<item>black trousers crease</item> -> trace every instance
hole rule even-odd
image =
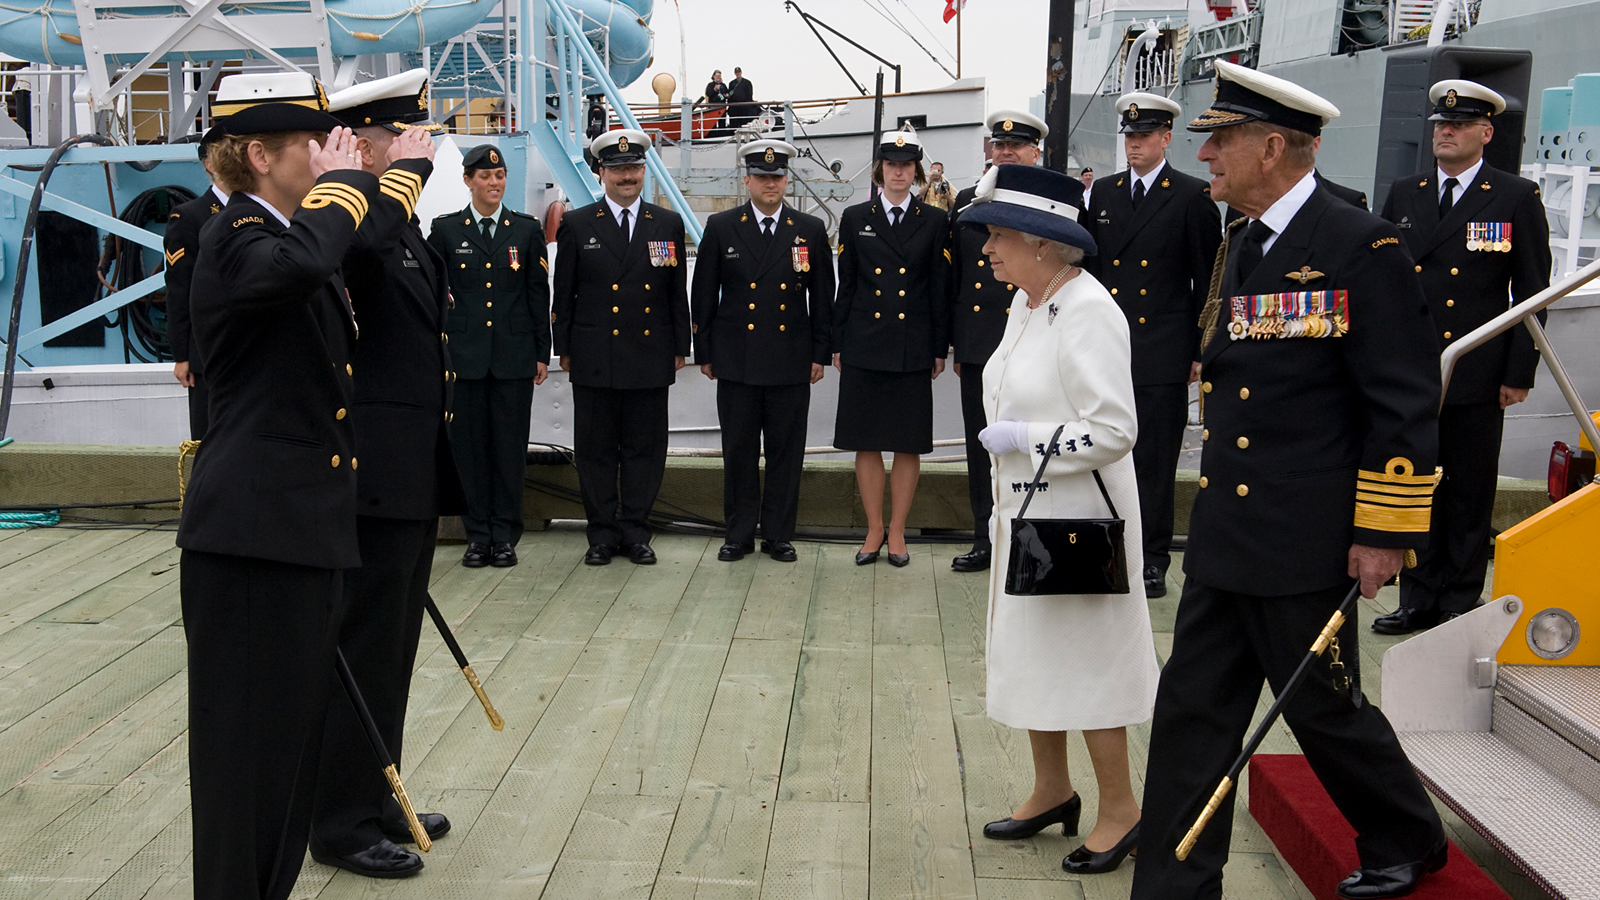
[[[590,546],[648,543],[651,536],[647,518],[659,492],[664,475],[668,435],[668,388],[620,389],[573,385],[575,463],[588,522],[586,531]]]
[[[717,403],[723,443],[724,509],[728,541],[745,545],[753,543],[758,525],[763,538],[770,541],[792,541],[795,535],[810,396],[810,384],[762,386],[719,379],[717,383]],[[764,489],[760,464],[764,439],[766,462]]]
[[[398,520],[358,517],[358,538],[363,566],[344,573],[345,613],[338,641],[394,762],[403,763],[403,734],[411,678],[427,601],[437,530],[437,520]],[[313,817],[312,844],[335,855],[349,855],[383,840],[382,822],[400,826],[404,819],[351,704],[342,698],[342,688],[335,683],[327,715]]]
[[[1242,747],[1264,681],[1277,693],[1285,684],[1344,595],[1344,587],[1285,597],[1258,597],[1213,589],[1189,579],[1185,584],[1176,619],[1172,653],[1163,670],[1154,711],[1143,802],[1141,836],[1132,895],[1137,900],[1215,900],[1222,896],[1222,869],[1228,857],[1236,792],[1220,807],[1186,861],[1176,861],[1174,850]],[[1387,719],[1372,703],[1352,704],[1349,693],[1332,687],[1327,653],[1313,667],[1283,715],[1311,767],[1355,832],[1358,853],[1364,867],[1388,867],[1423,859],[1442,836],[1441,822]],[[1341,659],[1359,686],[1358,625],[1353,616],[1340,631]]]
[[[316,775],[332,679],[335,641],[342,609],[342,572],[184,549],[181,559],[181,603],[188,651],[189,751],[192,815],[194,897],[198,900],[285,900],[293,889],[306,852]]]

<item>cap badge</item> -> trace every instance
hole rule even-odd
[[[1457,93],[1453,88],[1447,92],[1445,99],[1445,105],[1452,108],[1456,106],[1458,101],[1458,97]]]
[[[489,150],[488,157],[490,163],[498,165],[500,162],[500,158],[497,152],[493,150]]]
[[[896,137],[895,142],[895,147],[904,147],[906,143],[905,137],[902,135]]]
[[[775,154],[773,149],[769,147],[765,150],[764,161],[767,163],[773,163],[775,160]]]
[[[424,82],[418,97],[419,110],[426,110],[428,107],[428,102],[429,86],[427,82]]]
[[[1139,109],[1137,105],[1138,104],[1130,103],[1127,109],[1127,117],[1129,121],[1137,121],[1139,117]]]
[[[629,151],[629,146],[626,136],[619,139],[617,146],[617,151],[620,153],[625,153]]]
[[[1008,118],[1002,122],[1002,130],[1008,132],[1012,131],[1014,128],[1014,124],[1013,120]]]

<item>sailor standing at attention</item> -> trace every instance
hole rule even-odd
[[[209,129],[199,142],[198,156],[212,182],[211,186],[199,196],[174,208],[169,217],[164,236],[166,301],[169,341],[174,360],[174,378],[186,388],[191,440],[201,440],[206,429],[208,396],[199,351],[195,344],[190,323],[189,294],[199,247],[199,236],[202,225],[227,204],[228,190],[219,180],[208,159],[209,149],[221,135],[220,129]]]
[[[821,380],[830,357],[834,276],[828,235],[821,220],[785,205],[789,162],[799,151],[785,141],[761,140],[739,148],[751,203],[709,217],[693,282],[694,352],[703,374],[717,382],[717,404],[723,444],[726,538],[717,559],[735,562],[754,550],[754,537],[759,521],[763,551],[779,562],[795,562],[794,538],[812,384]],[[767,461],[764,492],[759,468],[764,446]]]
[[[1167,165],[1164,154],[1171,141],[1173,117],[1182,111],[1178,104],[1156,94],[1137,92],[1122,96],[1116,103],[1129,168],[1095,182],[1085,220],[1101,251],[1084,265],[1110,292],[1127,317],[1132,345],[1132,369],[1139,434],[1133,452],[1141,509],[1145,588],[1147,597],[1165,597],[1174,521],[1175,475],[1188,418],[1188,385],[1197,380],[1198,320],[1207,295],[1221,235],[1221,218],[1207,183]]]
[[[1211,134],[1198,155],[1210,167],[1212,194],[1249,217],[1230,237],[1220,295],[1202,314],[1201,391],[1206,432],[1171,652],[1160,679],[1152,724],[1140,844],[1132,896],[1137,900],[1219,898],[1231,834],[1233,797],[1227,797],[1185,861],[1174,852],[1240,748],[1265,682],[1275,690],[1286,683],[1353,584],[1369,599],[1401,569],[1405,550],[1425,544],[1435,475],[1439,373],[1431,318],[1412,264],[1393,225],[1334,198],[1314,180],[1314,138],[1339,111],[1323,98],[1282,79],[1219,60],[1215,101],[1189,128]],[[1386,717],[1360,695],[1358,629],[1353,617],[1336,634],[1350,680],[1337,682],[1328,661],[1317,663],[1283,712],[1310,766],[1356,834],[1360,867],[1336,887],[1342,898],[1401,897],[1444,863],[1447,846],[1437,814]]]
[[[891,566],[909,566],[905,529],[920,473],[920,455],[932,452],[932,382],[944,369],[949,350],[950,231],[945,212],[917,201],[912,188],[924,181],[922,144],[913,131],[886,131],[873,157],[873,199],[844,210],[839,225],[838,290],[834,310],[834,365],[841,373],[833,446],[854,453],[857,483],[869,529],[856,561],[859,566],[875,563],[886,544]],[[883,514],[884,452],[893,452],[893,471],[888,476],[892,513],[886,527]]]
[[[1436,83],[1429,92],[1436,169],[1396,180],[1391,187],[1382,215],[1397,227],[1414,259],[1435,324],[1441,350],[1506,309],[1509,302],[1523,302],[1548,286],[1552,263],[1546,215],[1535,183],[1484,164],[1483,152],[1494,133],[1493,117],[1504,111],[1506,102],[1498,93],[1471,81],[1449,80]],[[1440,463],[1446,473],[1437,493],[1428,542],[1415,568],[1401,573],[1399,609],[1372,622],[1374,632],[1402,635],[1455,618],[1479,605],[1486,573],[1505,409],[1526,399],[1534,382],[1539,356],[1530,332],[1520,324],[1463,356],[1455,367],[1439,418]]]
[[[345,613],[338,641],[390,754],[400,764],[408,694],[432,568],[439,514],[460,514],[463,504],[445,420],[450,398],[450,358],[442,337],[448,301],[443,259],[424,239],[412,213],[432,165],[434,145],[428,133],[427,72],[419,69],[344,89],[330,97],[330,111],[355,131],[361,169],[378,177],[379,192],[344,258],[343,273],[363,334],[353,353],[355,400],[349,411],[360,456],[356,529],[362,565],[343,574]],[[405,819],[371,753],[363,726],[348,702],[330,703],[316,791],[310,851],[315,861],[368,876],[388,879],[416,874],[424,867],[420,856],[396,845],[413,840]],[[441,837],[451,827],[443,814],[417,813],[430,838]]]
[[[548,267],[543,229],[538,219],[503,206],[506,162],[495,144],[481,144],[463,156],[463,179],[473,198],[465,209],[433,219],[428,240],[444,259],[453,301],[445,329],[454,371],[454,405],[447,419],[467,508],[462,520],[468,543],[461,563],[467,567],[516,566],[515,548],[523,532],[523,496],[533,391],[547,376],[550,351]]]
[[[326,112],[326,94],[310,74],[235,74],[221,80],[212,109],[225,132],[209,153],[222,181],[235,190],[227,206],[203,227],[191,301],[194,333],[209,378],[211,419],[187,487],[179,530],[182,618],[188,645],[189,747],[195,900],[282,900],[290,895],[305,857],[325,717],[334,678],[343,571],[358,566],[357,491],[351,352],[358,331],[338,268],[356,230],[380,196],[377,178],[359,169],[354,135]]]
[[[588,524],[585,564],[606,565],[619,550],[637,564],[656,563],[647,519],[664,477],[668,432],[668,392],[690,351],[691,326],[686,287],[685,228],[678,213],[640,200],[650,139],[641,131],[622,129],[604,133],[590,144],[606,195],[599,202],[565,213],[559,230],[553,301],[554,346],[573,387],[575,460]]]
[[[983,249],[990,236],[986,225],[962,225],[960,213],[973,203],[976,187],[968,187],[957,194],[952,207],[950,246],[952,257],[950,281],[951,307],[949,318],[954,356],[954,372],[959,380],[966,449],[969,500],[974,522],[973,549],[952,559],[952,570],[963,572],[986,571],[991,565],[992,550],[989,523],[994,503],[991,480],[991,457],[977,436],[987,425],[983,399],[984,366],[1004,335],[1016,287],[1012,283],[995,279]],[[1036,166],[1040,155],[1039,143],[1050,133],[1047,125],[1036,117],[1020,110],[998,110],[987,117],[985,125],[990,129],[991,163]]]

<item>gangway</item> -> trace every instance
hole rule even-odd
[[[1496,536],[1492,602],[1390,648],[1383,657],[1382,706],[1426,787],[1546,893],[1559,900],[1600,899],[1600,588],[1600,558],[1593,551],[1600,534],[1600,484],[1591,483]],[[1600,447],[1600,431],[1545,335],[1535,315],[1600,276],[1600,261],[1591,263],[1462,337],[1445,351],[1440,362],[1445,387],[1460,356],[1518,325],[1528,328],[1590,447]]]

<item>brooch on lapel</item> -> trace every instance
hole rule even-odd
[[[1310,281],[1325,277],[1325,273],[1313,270],[1308,266],[1304,266],[1297,272],[1293,272],[1287,273],[1285,277],[1295,281],[1303,285]]]
[[[1053,325],[1054,320],[1059,310],[1057,304],[1051,303],[1047,308],[1047,325]]]
[[[1164,178],[1160,184],[1161,187],[1166,188],[1170,188],[1170,179]]]

